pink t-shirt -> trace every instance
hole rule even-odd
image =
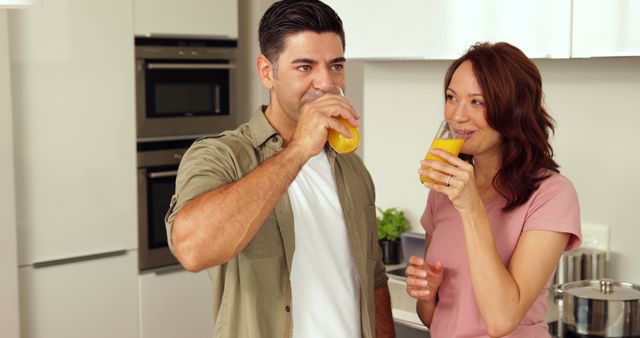
[[[430,329],[431,338],[487,337],[485,325],[477,306],[471,282],[462,224],[459,214],[445,195],[433,191],[429,193],[426,209],[420,221],[427,233],[432,239],[427,254],[427,260],[432,263],[440,260],[445,268],[442,283],[438,292],[438,303],[435,310]],[[508,213],[503,213],[501,209],[507,201],[499,194],[487,198],[484,202],[493,231],[496,246],[503,264],[507,265],[512,255],[521,234],[530,230],[547,230],[570,233],[571,237],[566,250],[579,246],[581,239],[579,203],[573,184],[566,178],[556,173],[544,180],[526,203]],[[547,325],[544,320],[547,309],[547,289],[544,288],[516,329],[506,337],[531,338],[549,337]],[[546,287],[551,284],[551,275]]]

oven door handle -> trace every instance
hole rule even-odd
[[[159,178],[175,176],[177,175],[177,170],[172,170],[174,171],[166,171],[156,172],[152,172],[148,174],[149,178],[155,179],[153,178]]]
[[[148,69],[209,69],[232,69],[236,68],[236,64],[227,64],[205,63],[148,63],[147,66]]]

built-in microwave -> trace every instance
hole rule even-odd
[[[225,40],[158,38],[135,37],[135,58],[137,137],[139,142],[151,141],[179,136],[214,134],[224,130],[233,129],[237,123],[234,107],[235,97],[233,89],[236,75],[235,71],[237,56],[237,40]]]

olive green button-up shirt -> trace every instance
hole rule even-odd
[[[293,211],[286,191],[254,237],[242,252],[225,263],[207,270],[212,281],[215,328],[213,337],[291,337],[292,328],[291,287],[290,275],[295,246]],[[239,180],[267,159],[282,150],[283,141],[259,109],[251,120],[232,131],[225,132],[217,136],[200,139],[193,144],[183,157],[178,172],[175,192],[166,219],[167,234],[170,248],[172,223],[177,212],[189,201],[200,194]],[[374,289],[385,286],[387,282],[384,266],[381,261],[377,235],[374,185],[369,174],[361,160],[356,154],[339,155],[329,148],[327,150],[345,220],[350,248],[360,286],[360,297],[361,329],[363,337],[375,337],[375,316]]]

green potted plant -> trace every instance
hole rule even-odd
[[[378,240],[382,250],[382,257],[383,263],[388,265],[400,263],[400,235],[410,228],[410,224],[403,212],[398,210],[395,208],[382,209],[378,207],[377,228]]]

